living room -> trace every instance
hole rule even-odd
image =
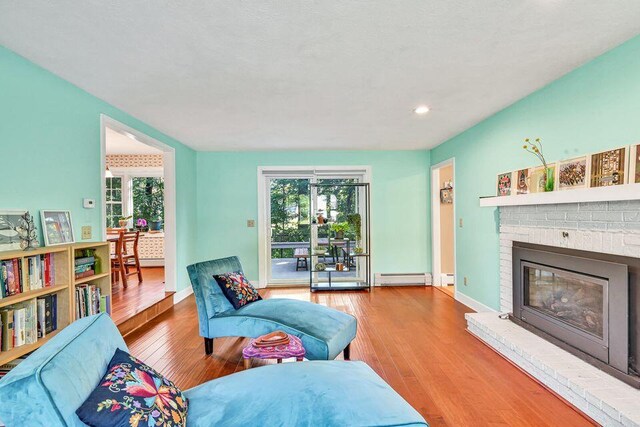
[[[516,3],[423,1],[402,2],[198,2],[194,3],[0,2],[0,143],[3,161],[0,170],[0,331],[0,420],[6,425],[190,425],[537,425],[640,425],[639,307],[640,245],[640,67],[639,4],[628,1],[597,2],[525,1]],[[129,236],[162,240],[163,254],[138,256],[138,242],[124,243]],[[142,214],[138,197],[155,193],[162,177],[163,208]],[[136,151],[164,159],[157,165],[109,163]],[[159,291],[142,305],[128,304],[153,287]],[[135,178],[146,178],[142,196],[133,195]],[[108,134],[126,146],[109,152]]]

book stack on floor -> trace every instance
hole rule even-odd
[[[75,268],[75,278],[79,279],[92,276],[96,274],[96,271],[99,271],[99,258],[96,258],[94,249],[88,248],[90,249],[79,249],[75,250],[75,256],[74,260]]]
[[[35,344],[37,340],[43,338],[57,329],[57,294],[50,294],[42,297],[32,299],[19,303],[5,307],[0,312],[0,320],[1,324],[0,333],[0,351],[9,351],[15,348],[25,345]]]

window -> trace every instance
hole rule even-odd
[[[134,221],[140,218],[143,218],[148,221],[164,221],[164,182],[162,177],[132,177],[132,190],[133,212]]]
[[[106,226],[109,228],[114,228],[119,226],[118,223],[119,219],[123,216],[123,197],[122,184],[123,180],[120,176],[116,177],[106,178]]]

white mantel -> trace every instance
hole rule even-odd
[[[640,200],[640,183],[622,185],[568,190],[536,193],[532,193],[520,195],[484,197],[480,197],[480,207],[486,207],[540,205],[570,203],[599,202],[636,200]]]

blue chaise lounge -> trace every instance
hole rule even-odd
[[[222,377],[185,391],[188,402],[187,425],[191,427],[238,426],[426,426],[424,419],[374,372],[362,362],[316,361],[265,366]],[[0,418],[8,427],[29,426],[84,426],[75,413],[102,378],[116,349],[127,350],[126,344],[111,319],[105,313],[78,320],[63,330],[0,380]]]
[[[198,263],[187,267],[197,304],[200,336],[204,337],[206,354],[213,353],[213,339],[220,337],[257,337],[280,329],[300,338],[306,350],[306,358],[310,360],[332,360],[342,351],[346,360],[350,359],[349,344],[356,337],[357,322],[353,316],[318,304],[298,300],[274,298],[253,302],[236,310],[225,297],[213,276],[231,272],[243,272],[239,259],[234,256],[225,258]]]

